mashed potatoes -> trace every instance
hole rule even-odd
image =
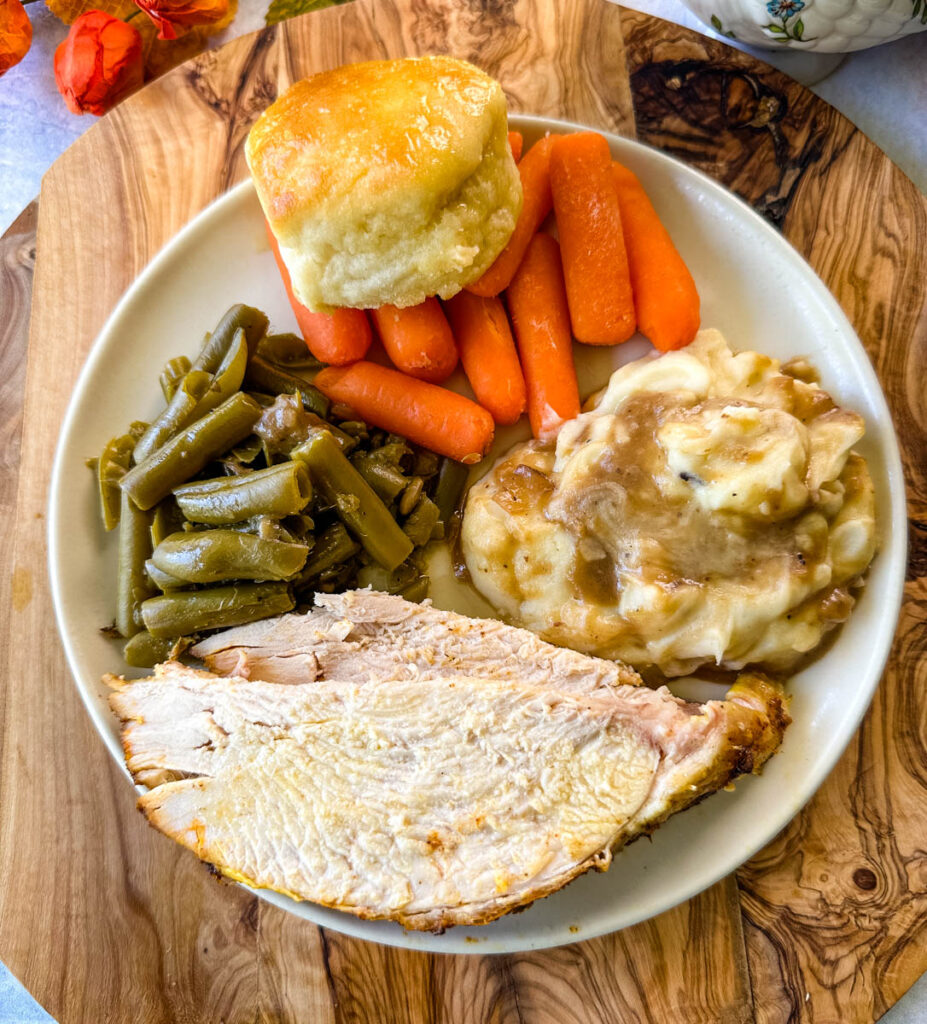
[[[584,414],[564,425],[555,443],[530,442],[511,451],[470,491],[462,524],[462,553],[475,586],[504,615],[555,643],[674,675],[685,674],[708,662],[736,670],[751,662],[786,670],[818,645],[828,630],[848,616],[854,602],[853,593],[875,552],[873,489],[865,461],[850,450],[865,432],[860,415],[838,408],[800,363],[782,369],[776,360],[752,352],[732,353],[718,331],[703,331],[686,350],[636,361],[618,370]]]

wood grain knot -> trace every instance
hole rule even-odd
[[[917,580],[927,577],[927,523],[911,518],[909,522],[909,553],[906,577],[908,581]]]
[[[725,67],[694,60],[656,62],[643,65],[631,77],[639,126],[642,119],[649,128],[666,122],[667,118],[680,121],[688,127],[691,138],[703,144],[711,144],[714,135],[736,129],[747,128],[765,130],[782,120],[789,108],[785,94],[771,87],[758,75],[741,69]],[[713,144],[723,148],[716,138]]]
[[[823,135],[816,121],[810,132],[799,114],[791,115],[789,96],[773,71],[767,76],[729,63],[688,58],[680,60],[659,60],[641,64],[631,75],[632,91],[639,140],[678,156],[724,182],[748,200],[760,214],[781,230],[794,198],[796,186],[809,167],[821,160]]]
[[[859,888],[866,891],[871,891],[876,888],[878,881],[874,872],[870,869],[865,867],[856,869],[853,874],[853,880],[855,885]]]
[[[254,34],[240,65],[230,70],[213,50],[206,50],[184,66],[184,75],[188,87],[197,98],[219,121],[224,122],[230,141],[239,144],[255,120],[277,97],[275,34],[271,26]]]
[[[471,13],[477,20],[477,25],[482,20],[489,19],[497,23],[496,28],[514,28],[517,24],[515,11],[516,5],[516,0],[468,0]]]
[[[4,270],[13,273],[21,270],[30,275],[34,269],[36,256],[35,235],[27,233],[18,238],[11,238],[12,244],[4,247],[0,255]]]
[[[252,932],[257,932],[259,921],[259,900],[255,897],[247,902],[240,916],[240,923],[247,929]]]

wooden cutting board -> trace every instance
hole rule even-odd
[[[0,624],[5,668],[0,706],[0,957],[61,1023],[98,1021],[475,1022],[846,1022],[874,1022],[927,967],[927,651],[927,390],[927,201],[872,143],[807,90],[748,56],[672,25],[595,0],[356,0],[232,42],[168,74],[93,126],[48,172],[42,186],[24,403],[22,384],[35,209],[28,210],[3,240],[0,270],[0,431],[0,502],[8,524],[0,539]],[[911,554],[906,597],[891,663],[868,716],[839,765],[807,809],[747,866],[687,904],[621,933],[551,951],[492,957],[435,956],[375,946],[308,925],[234,886],[218,884],[196,860],[148,828],[134,809],[134,793],[95,735],[71,682],[53,622],[45,565],[45,506],[52,454],[66,404],[88,348],[122,292],[162,245],[207,203],[245,175],[241,144],[255,116],[292,80],[344,61],[442,51],[471,59],[502,80],[514,110],[568,118],[631,135],[689,161],[740,193],[786,234],[830,286],[863,339],[887,391],[902,442],[910,495]]]

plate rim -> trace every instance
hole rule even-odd
[[[560,130],[601,132],[611,145],[645,152],[649,158],[672,165],[695,179],[703,190],[739,205],[741,214],[777,246],[786,246],[805,267],[807,285],[813,289],[816,300],[854,343],[847,351],[852,363],[865,381],[867,393],[886,427],[884,469],[888,485],[881,523],[879,557],[888,561],[892,585],[871,647],[871,683],[853,692],[846,736],[830,743],[826,757],[817,759],[813,772],[804,778],[798,798],[789,801],[786,811],[773,816],[775,827],[766,830],[765,838],[740,848],[736,865],[726,863],[679,897],[655,909],[631,914],[619,924],[569,933],[565,922],[557,936],[513,936],[511,941],[494,941],[490,933],[475,941],[467,936],[455,941],[455,928],[446,937],[407,931],[391,922],[365,921],[349,913],[306,901],[298,902],[270,890],[245,887],[251,893],[315,925],[376,943],[423,952],[462,954],[514,953],[555,947],[594,938],[640,923],[691,899],[736,870],[776,837],[820,789],[854,736],[877,691],[892,650],[904,593],[908,525],[902,461],[897,433],[885,394],[866,349],[839,303],[804,256],[741,197],[700,170],[659,149],[607,130],[560,118],[510,112],[510,129],[519,130],[519,125],[542,132]],[[66,450],[87,384],[103,357],[107,339],[117,331],[134,304],[136,297],[192,236],[205,230],[254,187],[247,177],[207,204],[167,241],[126,288],[93,341],[73,388],[56,444],[47,503],[47,564],[56,625],[74,684],[98,734],[130,784],[134,785],[125,763],[120,742],[111,730],[111,717],[83,683],[79,656],[65,627],[66,612],[58,569],[61,550],[61,491]]]

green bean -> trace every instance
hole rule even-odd
[[[274,393],[299,393],[305,409],[322,417],[327,416],[330,406],[328,399],[315,387],[303,379],[255,355],[248,361],[246,381],[249,386],[262,390],[268,390]]]
[[[439,510],[441,521],[447,524],[458,509],[469,474],[469,467],[449,458],[443,458],[438,473],[433,499]]]
[[[145,562],[151,554],[151,523],[153,516],[148,512],[139,510],[124,490],[121,499],[118,541],[117,595],[116,600],[116,628],[123,637],[130,638],[143,627],[139,616],[141,603],[155,592],[145,570]]]
[[[313,356],[302,338],[292,333],[266,335],[258,344],[256,354],[269,362],[291,371],[304,370],[313,371],[321,369],[325,364]]]
[[[264,409],[270,408],[274,405],[279,397],[278,395],[269,395],[249,388],[248,392],[249,396]]]
[[[247,340],[243,330],[238,330],[235,335],[218,368],[212,373],[209,387],[195,410],[195,418],[199,418],[220,405],[242,387],[248,358]]]
[[[424,546],[432,538],[433,532],[440,519],[440,513],[436,504],[424,494],[403,524],[402,529],[416,547]]]
[[[289,544],[303,544],[308,548],[312,546],[313,541],[299,540],[284,526],[281,520],[265,515],[260,515],[251,518],[248,522],[250,529],[239,531],[250,533],[260,538],[268,540],[283,541]],[[237,529],[233,526],[228,526],[227,529]]]
[[[401,468],[402,459],[411,453],[411,450],[404,441],[395,441],[394,435],[390,435],[388,439],[372,453],[379,459],[387,463]]]
[[[211,374],[198,370],[192,370],[180,381],[168,406],[149,428],[136,446],[135,459],[140,461],[162,446],[168,439],[193,422],[201,418],[237,392],[243,382],[248,356],[248,351],[244,330],[238,329],[235,334],[217,369]]]
[[[428,595],[429,587],[429,578],[425,575],[421,575],[405,587],[399,590],[399,594],[408,601],[415,603],[419,603],[425,599]]]
[[[291,543],[231,530],[216,529],[203,531],[178,532],[164,539],[153,552],[150,560],[158,570],[187,583],[213,583],[239,579],[256,580],[285,580],[295,575],[305,564],[309,549],[306,545]]]
[[[246,623],[292,610],[295,602],[286,583],[275,582],[228,585],[187,592],[178,592],[152,597],[143,603],[141,611],[146,629],[155,637],[174,637],[183,636],[209,629],[217,629]]]
[[[235,304],[226,312],[212,334],[207,336],[202,349],[193,364],[193,370],[202,370],[212,374],[219,368],[239,329],[244,331],[249,352],[256,352],[257,345],[264,336],[268,326],[268,319],[260,310],[241,304]]]
[[[176,487],[189,480],[198,473],[214,458],[249,435],[261,413],[260,407],[246,395],[239,392],[220,406],[176,435],[136,466],[123,478],[122,487],[140,508],[150,509]]]
[[[396,467],[368,452],[359,452],[351,456],[351,462],[365,480],[384,502],[391,503],[404,490],[408,483],[408,478]]]
[[[311,516],[302,513],[295,515],[287,516],[281,523],[289,532],[294,537],[314,547],[315,541],[313,536],[315,528],[315,522]]]
[[[403,516],[409,516],[418,503],[423,491],[424,482],[421,477],[411,477],[406,488],[403,493],[399,503],[398,510],[399,514]]]
[[[219,525],[235,523],[261,514],[279,518],[301,512],[311,500],[312,490],[308,472],[305,466],[299,463],[287,462],[235,477],[223,477],[189,483],[173,489],[177,502],[185,517],[192,522]]]
[[[414,460],[412,470],[412,474],[424,477],[431,477],[438,471],[439,465],[439,456],[429,450],[421,449],[414,453]]]
[[[248,359],[248,347],[244,329],[239,329],[235,333],[228,349],[219,366],[213,374],[208,388],[200,400],[194,411],[193,419],[198,419],[221,404],[239,390],[243,383]]]
[[[207,335],[203,348],[191,368],[188,360],[183,357],[168,364],[162,376],[162,390],[166,389],[164,378],[186,362],[189,370],[182,379],[173,382],[168,405],[141,440],[135,454],[136,460],[141,461],[162,445],[171,436],[225,401],[241,386],[250,349],[256,346],[267,325],[266,317],[258,311],[244,306],[234,306],[229,310],[212,335]]]
[[[338,521],[318,535],[310,556],[299,577],[300,582],[304,582],[353,557],[360,550],[360,546],[351,538],[343,524]]]
[[[193,421],[196,408],[210,386],[212,379],[211,375],[202,371],[191,371],[179,382],[171,399],[167,406],[151,424],[135,446],[134,455],[136,462],[140,462],[162,446],[168,439]]]
[[[151,529],[152,544],[155,548],[166,536],[183,528],[184,518],[174,499],[171,497],[158,503],[154,510],[154,516]]]
[[[133,423],[128,433],[112,439],[106,444],[96,464],[96,470],[103,522],[106,530],[110,531],[118,524],[120,516],[120,482],[128,471],[131,464],[132,454],[139,436],[147,429],[147,424]]]
[[[129,446],[123,447],[120,443],[126,437],[114,437],[103,450],[96,464],[96,481],[99,492],[99,506],[102,513],[104,529],[110,530],[119,525],[119,481],[127,474],[135,442],[131,440]]]
[[[261,440],[256,435],[252,435],[241,444],[236,446],[230,450],[229,456],[239,463],[245,465],[250,465],[264,449]]]
[[[158,379],[166,402],[170,402],[180,381],[193,368],[190,360],[185,356],[180,356],[167,361]]]
[[[156,637],[146,630],[134,634],[125,645],[123,651],[124,658],[127,664],[133,667],[150,668],[169,659],[174,645],[174,639],[167,637]]]
[[[240,445],[233,448],[215,460],[227,476],[243,476],[255,471],[250,467],[264,450],[264,446],[262,441],[253,434]]]
[[[284,520],[259,515],[236,523],[224,524],[221,528],[239,533],[246,533],[265,539],[301,544],[311,548],[315,542],[313,537],[297,537],[289,527],[284,525]],[[294,517],[286,517],[287,523]],[[295,522],[300,523],[297,516]]]
[[[358,419],[349,406],[332,406],[310,381],[320,365],[296,334],[267,335],[268,318],[253,308],[236,304],[227,311],[194,360],[181,356],[166,362],[159,380],[167,406],[151,426],[136,434],[136,445],[115,437],[98,461],[101,502],[108,530],[121,518],[118,628],[126,636],[125,657],[129,664],[148,667],[182,650],[196,632],[246,623],[294,608],[293,592],[310,587],[329,592],[368,584],[417,602],[427,596],[428,582],[412,553],[440,534],[459,504],[468,470]]]
[[[291,452],[291,458],[305,462],[309,468],[313,482],[324,498],[333,503],[338,515],[372,557],[387,569],[393,569],[411,553],[412,544],[399,527],[381,500],[342,453],[331,433],[322,429],[313,431],[306,441]]]
[[[356,438],[346,433],[324,419],[315,415],[310,412],[306,412],[307,420],[312,427],[328,431],[335,440],[343,453],[348,454],[357,446],[358,442]]]
[[[392,594],[398,593],[404,588],[410,585],[420,574],[418,568],[409,562],[404,562],[392,571],[386,571],[382,566],[370,564],[362,567],[358,570],[356,582],[358,587],[363,588],[369,586],[376,590]]]
[[[356,567],[351,563],[347,563],[333,568],[320,575],[313,588],[318,592],[327,593],[336,593],[341,592],[350,587],[356,587]]]
[[[181,579],[163,571],[156,566],[150,558],[145,561],[145,569],[148,576],[154,587],[163,592],[183,588],[188,585],[188,581]]]

